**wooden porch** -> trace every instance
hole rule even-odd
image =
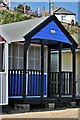
[[[44,75],[43,90],[44,91],[43,94],[44,94],[42,99],[41,96],[41,71],[39,70],[26,70],[27,81],[25,82],[27,83],[26,88],[27,88],[26,91],[26,97],[25,102],[29,104],[42,104],[53,103],[57,103],[62,102],[60,103],[65,103],[69,102],[73,100],[73,72],[61,72],[61,97],[60,99],[59,94],[60,96],[59,91],[60,88],[59,83],[60,85],[59,80],[59,72],[52,72],[50,73],[50,77],[49,84],[47,84],[47,79],[46,79],[48,75]],[[9,70],[9,83],[8,81],[9,85],[9,103],[18,103],[20,104],[24,102],[23,97],[23,70]],[[49,87],[50,86],[49,91],[49,92],[48,94],[47,87]],[[49,94],[49,96],[47,95]]]

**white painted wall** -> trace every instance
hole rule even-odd
[[[72,53],[70,52],[65,52],[63,53],[62,54],[62,65],[63,63],[62,67],[62,71],[72,71]],[[80,52],[77,52],[76,55],[76,94],[80,96]]]
[[[77,86],[77,93],[80,97],[80,52],[77,52],[76,57],[76,64],[77,62],[76,67],[76,74]]]
[[[0,105],[7,105],[8,103],[8,43],[6,42],[7,43],[3,43],[6,44],[4,46],[5,50],[4,48],[4,54],[3,52],[4,56],[5,66],[5,71],[4,72],[0,72]]]
[[[72,71],[72,56],[71,52],[63,52],[62,55],[62,71]]]
[[[58,19],[58,20],[62,22],[71,23],[72,20],[74,20],[74,24],[76,22],[75,17],[75,15],[59,15],[55,14],[55,15]],[[64,16],[64,20],[62,20],[62,16]]]

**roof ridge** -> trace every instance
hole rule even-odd
[[[62,9],[72,14],[76,14],[71,11],[65,8],[61,7],[58,8],[58,9],[54,11],[54,13],[58,12],[61,8]]]

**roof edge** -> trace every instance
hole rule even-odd
[[[55,15],[52,16],[54,16],[53,19],[55,22],[65,35],[70,41],[74,46],[76,49],[78,45],[77,43],[70,34],[61,23]]]
[[[74,13],[62,7],[59,7],[58,9],[54,11],[54,14],[59,14],[62,15],[60,14],[69,15],[76,15],[76,13]],[[61,8],[68,11],[69,12],[71,13],[67,14],[69,13],[56,13],[57,11],[61,9]]]
[[[76,49],[78,45],[76,42],[72,37],[69,32],[68,32],[57,18],[55,15],[52,15],[50,16],[36,27],[34,29],[24,36],[25,40],[25,41],[29,40],[37,33],[49,23],[52,21],[54,21],[62,31],[65,35],[70,41]]]

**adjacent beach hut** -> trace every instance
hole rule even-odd
[[[76,47],[77,49],[77,44],[67,31],[59,21],[56,17],[57,16],[53,15],[46,18],[38,18],[30,20],[25,21],[20,23],[13,23],[10,25],[2,25],[3,31],[1,35],[8,43],[9,53],[7,57],[9,61],[7,66],[8,72],[8,79],[6,80],[6,84],[8,84],[8,88],[6,88],[6,91],[8,91],[8,95],[7,95],[6,99],[9,99],[9,103],[13,103],[14,104],[19,103],[24,104],[22,103],[35,104],[46,104],[50,102],[64,102],[73,101],[75,98],[76,91],[75,72],[76,72],[75,67],[75,57],[76,59],[75,52]],[[73,62],[72,67],[73,67],[72,71],[62,71],[61,67],[62,67],[61,55],[61,51],[68,48],[68,49],[71,49]],[[52,72],[51,69],[51,54],[53,50],[57,50],[59,54],[59,68],[57,72]],[[4,94],[2,91],[1,95]]]

